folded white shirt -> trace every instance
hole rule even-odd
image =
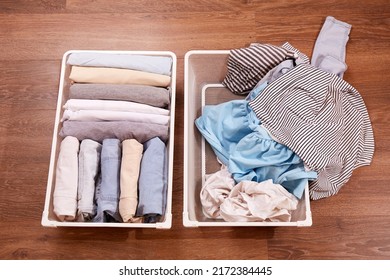
[[[74,111],[85,110],[95,110],[116,111],[133,112],[153,114],[164,115],[169,115],[169,110],[156,107],[148,105],[135,102],[127,101],[103,100],[76,99],[69,99],[62,108]]]
[[[56,170],[55,187],[53,197],[54,212],[60,221],[72,221],[76,218],[77,204],[78,178],[78,162],[79,142],[77,138],[71,136],[67,136],[62,141],[60,145],[60,149],[56,166]]]
[[[163,125],[168,125],[170,117],[161,115],[151,114],[132,112],[114,111],[96,110],[78,110],[80,111],[65,110],[62,117],[61,121],[69,120],[76,121],[133,121],[143,123],[151,123]]]

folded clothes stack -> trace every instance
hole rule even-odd
[[[165,214],[167,190],[167,150],[166,143],[169,138],[170,108],[170,91],[172,59],[164,56],[142,55],[96,52],[76,52],[69,55],[67,63],[71,68],[69,78],[71,82],[69,89],[69,99],[64,103],[59,135],[62,139],[56,167],[56,176],[53,202],[54,212],[60,221],[91,222],[102,222],[155,223],[163,220]]]

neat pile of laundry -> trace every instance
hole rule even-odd
[[[170,106],[170,92],[172,57],[94,52],[76,52],[70,54],[67,61],[71,68],[69,78],[71,82],[69,89],[69,98],[63,106],[62,126],[59,134],[62,138],[56,165],[55,186],[53,197],[54,212],[60,221],[99,222],[134,222],[155,223],[162,220],[166,209],[168,165],[166,142],[169,136]]]

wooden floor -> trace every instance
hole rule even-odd
[[[0,6],[0,259],[385,259],[390,260],[390,70],[390,4],[388,0],[359,1],[351,0],[246,1],[242,0],[208,1],[123,1],[47,0],[43,1],[19,0],[1,0]],[[184,56],[187,51],[197,49],[227,49],[244,47],[253,42],[280,44],[287,41],[310,56],[321,26],[328,15],[351,24],[352,28],[347,48],[347,71],[343,78],[358,89],[366,103],[374,129],[376,148],[372,165],[356,170],[350,180],[336,196],[312,202],[313,226],[306,228],[186,228],[182,226],[183,196],[183,123],[184,113],[183,80]],[[178,60],[173,199],[173,225],[171,230],[131,229],[115,229],[45,228],[40,225],[44,204],[59,79],[60,63],[63,53],[71,49],[138,50],[169,50],[176,53]]]

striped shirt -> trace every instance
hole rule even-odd
[[[270,44],[263,44],[255,43],[246,48],[235,49],[230,51],[227,66],[228,71],[222,83],[235,94],[244,94],[251,90],[257,83],[264,76],[273,68],[286,59],[293,59],[297,57],[294,51],[287,48],[275,46]]]
[[[347,82],[334,75],[307,64],[300,64],[270,84],[253,100],[249,104],[262,123],[278,140],[296,153],[310,168],[318,173],[318,179],[310,183],[310,195],[312,199],[319,199],[336,194],[339,190],[350,178],[354,169],[371,163],[374,151],[374,139],[370,119],[364,102],[358,91]]]
[[[296,58],[296,60],[297,64],[306,63],[306,64],[310,64],[310,60],[306,55],[302,53],[297,49],[290,44],[290,43],[287,42],[283,44],[282,47],[283,48],[287,50],[291,51],[295,53],[294,58]]]

